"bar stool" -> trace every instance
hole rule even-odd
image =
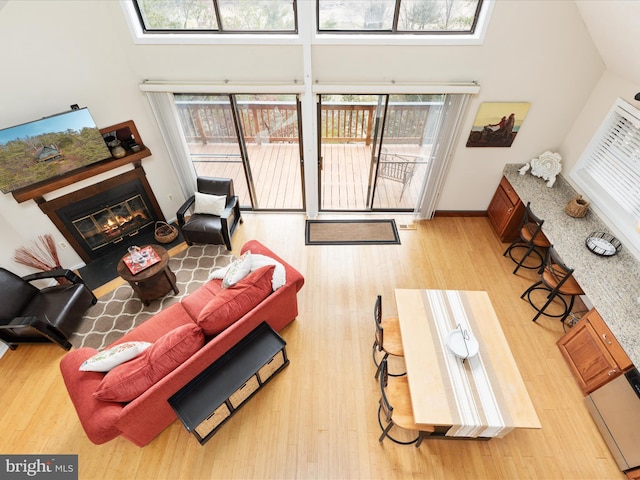
[[[538,269],[544,264],[544,250],[549,249],[550,243],[542,231],[543,220],[536,216],[532,211],[530,207],[530,201],[526,206],[519,232],[520,238],[513,242],[504,252],[502,256],[509,256],[517,265],[512,274],[516,274],[519,268]],[[535,264],[531,265],[524,264],[525,260],[532,254],[537,256],[538,260]],[[526,249],[524,255],[518,259],[512,252],[516,249]],[[542,254],[539,249],[543,250]]]
[[[375,378],[377,379],[380,373],[383,362],[391,355],[398,357],[404,357],[404,351],[402,343],[398,317],[388,317],[382,320],[382,300],[381,295],[378,295],[374,306],[375,336],[372,351],[373,361],[376,367],[376,371]],[[378,352],[384,352],[382,359],[378,362],[377,357]],[[389,373],[390,376],[401,376],[406,375],[406,372],[393,374]]]
[[[521,296],[521,298],[526,298],[537,312],[532,320],[535,321],[542,315],[555,318],[559,318],[563,324],[567,317],[571,312],[576,296],[585,294],[573,276],[573,270],[565,265],[561,259],[553,246],[549,246],[544,263],[539,271],[540,275],[540,280],[527,289]],[[531,298],[531,294],[537,290],[543,290],[547,291],[546,302],[542,307],[538,307]],[[563,307],[562,313],[556,314],[547,313],[546,309],[558,298]],[[569,297],[569,301],[564,297]]]

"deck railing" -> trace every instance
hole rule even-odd
[[[245,139],[250,142],[295,142],[299,140],[298,131],[297,108],[293,103],[275,102],[238,102],[238,109]],[[178,101],[176,103],[187,143],[213,143],[236,142],[237,136],[231,109],[228,103],[204,101]],[[321,126],[322,141],[326,143],[353,143],[364,142],[367,146],[372,142],[376,105],[363,103],[351,104],[338,104],[322,103]],[[423,103],[390,103],[385,126],[384,139],[386,143],[422,144],[431,133],[429,128],[430,110],[434,108],[439,109],[442,104],[429,102]]]

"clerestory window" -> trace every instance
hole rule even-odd
[[[345,34],[370,36],[376,34],[392,37],[437,37],[473,37],[481,28],[492,0],[129,0],[124,2],[126,11],[138,25],[136,29],[143,37],[162,36],[174,39],[178,44],[181,35],[218,37],[222,34],[269,35],[297,35],[299,30],[314,29],[316,34],[328,38]]]
[[[215,33],[219,34],[230,33],[297,33],[296,0],[132,0],[144,33]]]
[[[483,0],[317,0],[317,31],[323,33],[341,33],[442,34],[473,34],[477,26]]]

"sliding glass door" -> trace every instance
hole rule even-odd
[[[304,195],[300,144],[299,105],[296,95],[229,95],[225,94],[205,95],[176,94],[174,98],[184,138],[196,176],[212,176],[232,178],[242,208],[258,210],[304,210]]]
[[[419,204],[430,169],[434,137],[445,95],[344,95],[320,95],[320,143],[319,182],[320,210],[328,211],[414,211]]]

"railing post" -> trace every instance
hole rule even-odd
[[[200,108],[197,108],[195,117],[197,132],[198,133],[197,137],[199,137],[204,145],[206,145],[207,144],[207,140],[205,131],[202,123],[201,112],[204,110]],[[192,107],[190,105],[189,109],[190,111]]]

